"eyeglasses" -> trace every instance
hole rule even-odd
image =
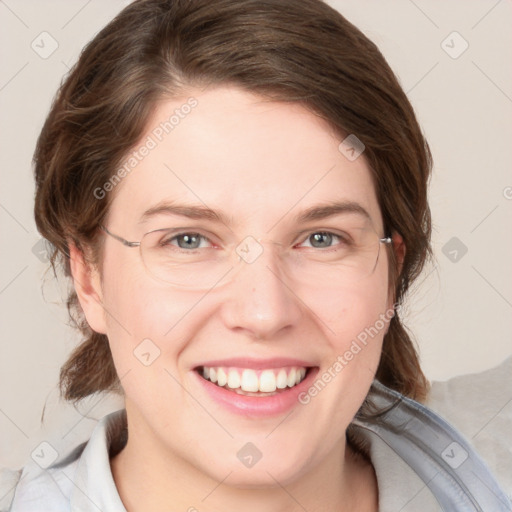
[[[224,284],[232,279],[241,265],[251,265],[258,261],[265,250],[262,240],[248,236],[237,244],[220,244],[211,241],[211,236],[186,228],[167,228],[153,230],[144,234],[140,242],[131,242],[109,231],[105,226],[100,226],[103,231],[127,247],[139,247],[141,258],[149,274],[157,279],[177,287],[193,290],[205,290]],[[276,247],[282,271],[278,275],[284,279],[315,287],[338,288],[358,282],[370,276],[375,270],[379,257],[381,244],[391,244],[391,237],[380,238],[369,223],[359,220],[347,220],[338,223],[335,230],[306,231],[301,237],[300,242],[287,249],[283,248],[285,244],[270,240],[265,241]]]

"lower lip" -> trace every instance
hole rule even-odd
[[[310,368],[304,380],[295,386],[270,396],[248,396],[239,394],[221,387],[205,379],[195,370],[192,372],[199,381],[200,385],[213,400],[230,411],[242,416],[253,417],[262,417],[279,415],[287,411],[300,404],[298,397],[309,388],[320,368],[315,368]]]

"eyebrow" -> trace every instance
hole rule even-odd
[[[144,212],[141,217],[139,223],[144,223],[152,217],[161,214],[175,215],[198,220],[206,220],[218,223],[222,223],[229,226],[231,222],[228,216],[221,211],[217,211],[201,205],[192,205],[178,204],[170,202],[162,202]],[[342,201],[316,205],[308,208],[294,217],[294,221],[298,223],[302,223],[325,219],[333,216],[345,214],[357,214],[371,220],[371,216],[365,208],[357,202],[351,201]]]

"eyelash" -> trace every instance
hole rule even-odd
[[[168,244],[172,245],[182,252],[192,253],[195,251],[199,250],[199,248],[188,250],[190,249],[184,249],[175,245],[169,243],[181,236],[188,235],[198,236],[203,240],[205,240],[212,244],[208,237],[195,232],[180,232],[167,239],[162,241],[162,245],[166,245]],[[331,235],[339,240],[339,242],[349,243],[349,241],[341,235],[334,233],[330,231],[323,231],[319,230],[309,232],[302,243],[308,241],[311,236],[315,234]],[[328,252],[331,250],[336,250],[336,246],[332,246],[325,248],[315,248],[311,246],[309,247],[313,249],[318,249],[323,252]]]

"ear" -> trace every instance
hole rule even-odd
[[[400,274],[402,270],[406,252],[406,248],[403,239],[400,234],[394,233],[392,236],[392,241],[393,249],[398,266],[398,274]]]
[[[406,248],[405,244],[401,235],[397,233],[392,233],[392,248],[397,267],[397,276],[401,273],[406,252]],[[394,307],[395,299],[394,294],[395,290],[395,286],[390,286],[390,290],[389,294],[388,305],[389,309]]]
[[[69,243],[70,265],[71,272],[74,285],[79,301],[86,318],[88,324],[94,331],[102,334],[106,334],[105,308],[104,310],[103,301],[100,276],[98,270],[86,261],[83,252],[76,247],[74,243]]]

